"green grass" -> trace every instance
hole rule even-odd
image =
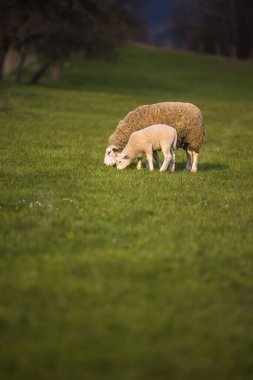
[[[0,226],[0,372],[2,380],[64,380],[75,379],[100,380],[253,379],[253,275],[252,176],[253,70],[251,64],[212,57],[131,47],[124,48],[117,63],[110,63],[79,60],[64,71],[60,83],[53,84],[46,79],[37,87],[2,83],[0,106]],[[184,171],[184,152],[178,150],[176,172],[172,174],[146,171],[137,172],[134,168],[122,171],[103,166],[103,157],[108,138],[121,118],[136,106],[168,100],[193,102],[203,111],[207,136],[200,157],[199,173],[193,174]]]

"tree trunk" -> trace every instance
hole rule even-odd
[[[4,79],[3,78],[3,69],[4,65],[5,55],[4,51],[0,50],[0,80]]]
[[[7,32],[7,19],[4,17],[5,18],[1,19],[1,26],[0,45],[0,80],[2,80],[4,75],[3,68],[4,70],[4,64],[7,52],[8,52],[10,45],[10,39]]]
[[[0,41],[0,73],[0,80],[2,80],[4,75],[4,65],[7,52],[8,52],[9,44],[7,41]]]
[[[20,83],[21,79],[21,74],[23,66],[25,62],[26,57],[26,53],[24,52],[22,52],[20,56],[20,60],[16,73],[15,81],[16,83]]]
[[[51,73],[50,77],[52,81],[58,81],[60,77],[60,64],[59,62],[55,62],[55,64],[54,62],[51,68]]]
[[[46,73],[50,66],[50,64],[48,63],[46,63],[42,65],[34,74],[31,78],[29,82],[29,84],[37,84]]]
[[[235,1],[237,20],[237,31],[236,52],[238,59],[249,59],[251,54],[251,41],[250,34],[251,30],[250,23],[250,14],[252,14],[252,6],[251,1],[247,0],[237,0]]]

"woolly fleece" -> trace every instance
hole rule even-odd
[[[178,137],[177,142],[177,147],[180,148],[189,149],[198,152],[203,142],[205,133],[203,125],[203,117],[201,111],[194,104],[179,102],[164,102],[150,105],[143,105],[128,113],[124,119],[120,121],[116,129],[109,139],[109,145],[114,145],[121,150],[126,146],[132,132],[137,131],[154,124],[166,124],[171,126],[176,129]]]

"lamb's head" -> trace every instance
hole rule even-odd
[[[119,151],[114,145],[111,145],[106,148],[106,150],[104,160],[104,164],[108,166],[114,166],[116,163],[116,159],[118,155]]]
[[[132,157],[131,159],[127,154],[124,153],[124,150],[122,153],[118,154],[116,161],[116,165],[118,170],[124,169],[130,165],[132,161]]]

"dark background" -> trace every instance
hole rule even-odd
[[[253,0],[96,0],[0,0],[0,80],[5,76],[6,60],[9,67],[15,67],[16,73],[15,80],[19,83],[22,79],[24,67],[31,57],[36,57],[38,64],[29,81],[34,84],[39,82],[48,70],[53,70],[53,78],[57,80],[60,66],[71,61],[76,54],[82,54],[87,58],[91,57],[97,59],[116,59],[118,49],[124,42],[135,41],[168,48],[174,48],[206,54],[212,54],[245,60],[251,59],[253,54]],[[9,55],[15,51],[15,63],[13,56]]]
[[[146,23],[147,27],[147,38],[149,43],[157,45],[165,45],[163,44],[173,45],[177,43],[173,35],[172,29],[173,27],[173,15],[176,9],[184,4],[186,0],[156,0],[158,1],[150,0],[146,0],[143,5],[140,13]]]

